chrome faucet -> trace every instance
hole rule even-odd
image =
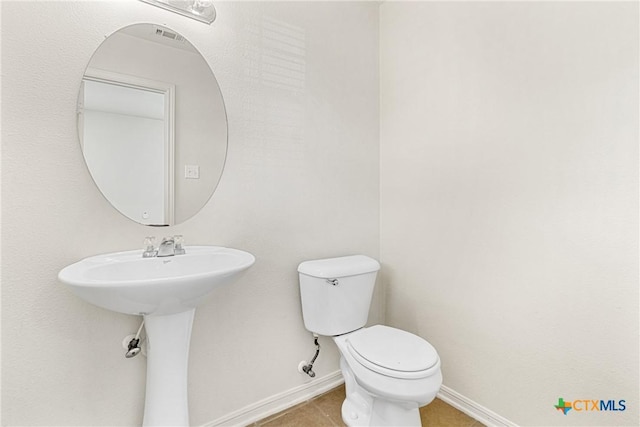
[[[176,235],[174,236],[164,237],[156,250],[154,243],[155,241],[155,237],[149,237],[145,238],[145,249],[142,255],[144,258],[157,257],[165,257],[184,254],[186,253],[183,244],[183,235]]]
[[[161,257],[174,256],[175,254],[175,242],[174,237],[164,237],[161,242],[158,248],[157,257]]]

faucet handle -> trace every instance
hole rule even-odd
[[[144,244],[145,248],[143,253],[143,257],[154,257],[157,255],[157,251],[155,248],[155,237],[153,236],[147,236],[146,238],[145,236]]]
[[[185,254],[185,250],[183,246],[184,242],[183,235],[175,235],[173,236],[174,242],[174,251],[176,255],[178,255]]]
[[[155,247],[155,236],[146,236],[144,242],[145,250],[153,250]]]

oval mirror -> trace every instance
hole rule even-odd
[[[227,149],[227,118],[222,95],[214,75],[206,61],[190,42],[173,30],[154,24],[135,24],[121,29],[105,39],[92,56],[83,77],[78,100],[78,132],[83,155],[91,176],[102,193],[117,210],[132,220],[145,225],[163,226],[181,223],[198,212],[212,196],[223,170]]]

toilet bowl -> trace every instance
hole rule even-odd
[[[342,420],[349,426],[421,426],[419,408],[431,402],[435,397],[442,383],[439,357],[434,347],[424,339],[408,332],[387,326],[379,325],[365,327],[377,272],[380,266],[377,260],[361,255],[343,257],[303,262],[298,266],[304,326],[313,333],[332,337],[341,354],[340,366],[345,382],[346,398],[342,406]]]
[[[347,395],[342,408],[343,421],[350,426],[421,426],[419,408],[431,402],[435,397],[442,383],[439,358],[434,348],[425,340],[408,332],[382,325],[376,325],[333,338],[341,354],[341,368],[346,385]]]

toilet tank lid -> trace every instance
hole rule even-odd
[[[380,264],[374,259],[364,255],[347,256],[334,258],[305,261],[298,265],[298,272],[307,275],[320,278],[333,278],[344,277],[374,272],[380,270]]]

